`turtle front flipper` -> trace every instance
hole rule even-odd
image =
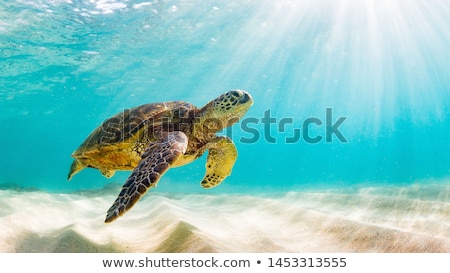
[[[113,221],[122,215],[132,207],[139,199],[143,195],[152,187],[155,187],[161,177],[170,167],[175,162],[184,154],[187,148],[188,140],[187,136],[182,132],[177,131],[168,133],[165,137],[150,144],[141,156],[142,158],[138,165],[133,171],[123,186],[122,190],[118,196],[114,203],[108,211],[105,222],[108,223]]]
[[[208,143],[209,149],[206,165],[206,173],[200,185],[204,188],[211,188],[216,186],[220,184],[226,177],[230,175],[235,162],[237,158],[237,150],[234,144],[230,138],[226,137],[216,137]]]

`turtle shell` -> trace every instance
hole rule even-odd
[[[146,104],[129,109],[126,109],[110,118],[105,121],[91,133],[72,155],[75,158],[93,162],[85,162],[94,167],[103,166],[127,166],[131,167],[137,164],[137,162],[131,163],[127,161],[135,157],[134,161],[138,161],[140,155],[150,142],[154,141],[158,136],[158,132],[178,130],[181,124],[189,124],[196,113],[197,108],[190,103],[179,101],[168,102]]]

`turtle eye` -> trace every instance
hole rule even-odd
[[[250,96],[249,95],[245,93],[244,96],[243,95],[240,101],[241,103],[245,103],[249,101],[250,101]]]

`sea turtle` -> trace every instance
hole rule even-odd
[[[202,188],[211,188],[217,186],[230,174],[237,157],[236,147],[229,137],[215,135],[219,131],[235,123],[244,115],[252,104],[253,100],[249,93],[241,90],[232,90],[221,95],[200,109],[189,103],[181,101],[177,101],[146,104],[126,110],[108,119],[92,132],[71,156],[75,158],[70,168],[68,180],[75,174],[87,167],[96,168],[107,178],[113,177],[115,170],[133,170],[124,185],[119,195],[107,213],[105,223],[112,222],[129,210],[150,187],[155,187],[163,174],[171,167],[178,167],[189,163],[200,157],[207,150],[206,174],[201,182]]]

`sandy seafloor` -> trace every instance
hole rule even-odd
[[[351,189],[247,195],[241,194],[192,194],[152,192],[139,201],[133,209],[111,224],[103,224],[105,213],[117,195],[117,188],[112,187],[101,190],[66,194],[37,191],[0,190],[0,252],[198,252],[394,252],[450,252],[450,183],[420,184],[398,187],[355,187]]]

